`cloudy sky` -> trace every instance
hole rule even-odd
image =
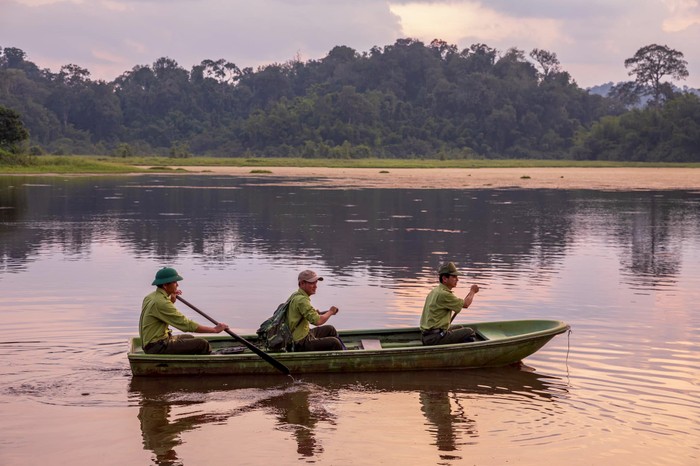
[[[349,46],[360,52],[392,44],[399,38],[415,38],[427,43],[436,37],[464,49],[474,43],[484,43],[501,51],[516,47],[528,52],[534,48],[546,49],[557,54],[563,68],[583,87],[629,79],[623,62],[643,46],[654,43],[666,45],[684,53],[691,77],[679,84],[700,89],[700,0],[492,0],[480,2],[461,0],[384,1],[374,0],[0,0],[0,47],[20,47],[37,66],[57,72],[63,64],[73,63],[90,70],[94,79],[111,80],[137,65],[150,65],[160,57],[168,56],[187,69],[205,59],[223,58],[243,67],[285,62],[296,57],[306,60],[323,58],[335,45]]]

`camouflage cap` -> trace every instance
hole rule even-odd
[[[449,262],[444,264],[439,268],[438,273],[440,275],[446,274],[449,275],[454,275],[458,276],[461,275],[453,262]]]

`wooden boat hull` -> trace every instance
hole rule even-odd
[[[476,330],[484,340],[470,343],[430,346],[423,346],[420,341],[420,333],[417,328],[399,329],[359,330],[339,332],[349,350],[345,351],[335,351],[288,353],[270,353],[273,357],[289,368],[292,374],[317,373],[376,372],[483,368],[504,366],[518,362],[537,351],[556,335],[566,332],[570,327],[563,322],[547,320],[523,320],[466,324]],[[132,338],[128,356],[133,376],[268,374],[280,374],[276,369],[249,350],[234,354],[190,355],[154,355],[142,353],[140,338]],[[208,336],[214,350],[240,345],[227,336]],[[381,345],[381,349],[363,349],[370,341]],[[243,336],[252,343],[257,344],[257,336]]]

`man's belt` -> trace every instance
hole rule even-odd
[[[422,336],[427,336],[444,332],[442,329],[432,329],[428,330],[422,331]]]
[[[158,345],[164,345],[167,343],[168,339],[167,338],[165,339],[157,340],[157,341],[149,343],[143,347],[144,351],[148,351]]]

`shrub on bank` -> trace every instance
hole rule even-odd
[[[33,165],[35,161],[31,155],[11,152],[0,148],[0,165],[5,166],[28,166]]]

